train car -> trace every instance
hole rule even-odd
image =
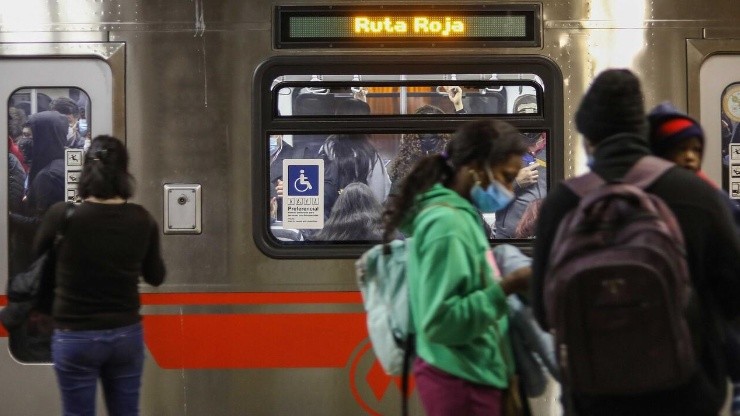
[[[667,99],[702,122],[707,134],[703,169],[734,199],[740,198],[740,10],[735,1],[641,0],[571,2],[510,0],[444,1],[174,0],[144,1],[96,0],[7,0],[0,5],[0,106],[9,119],[2,127],[10,142],[22,142],[24,117],[49,109],[54,99],[69,98],[78,108],[70,119],[63,199],[76,201],[76,175],[86,139],[108,133],[125,140],[137,186],[134,201],[145,206],[158,219],[169,277],[161,288],[141,287],[147,354],[141,401],[143,415],[381,415],[397,413],[401,399],[400,380],[386,375],[376,361],[367,336],[363,306],[355,279],[354,260],[379,239],[377,234],[345,234],[324,231],[347,182],[366,182],[380,203],[396,190],[405,167],[420,155],[441,150],[438,145],[467,120],[499,118],[519,127],[531,148],[527,164],[540,173],[540,180],[520,202],[523,211],[561,180],[585,171],[585,156],[572,119],[582,94],[599,71],[614,67],[632,68],[642,80],[648,108]],[[33,352],[33,339],[0,329],[0,414],[41,415],[58,413],[61,404],[51,365]],[[8,215],[16,209],[6,157],[0,175],[9,197],[0,199],[0,306],[5,305],[7,280],[25,267],[30,253]],[[487,216],[492,244],[506,241],[529,250],[533,235],[516,232],[522,212]],[[411,414],[424,414],[411,389]]]

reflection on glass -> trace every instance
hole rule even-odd
[[[529,114],[539,112],[533,87],[528,87],[531,92],[518,93],[519,87],[515,87],[511,92],[508,87],[498,86],[488,86],[474,87],[454,85],[439,85],[437,86],[415,86],[401,87],[397,86],[339,87],[325,88],[313,87],[295,88],[289,93],[287,88],[281,89],[279,95],[281,100],[285,97],[291,100],[289,112],[283,111],[284,105],[280,105],[280,116],[318,116],[335,114],[348,100],[357,99],[367,102],[370,108],[370,115],[391,115],[406,114],[408,110],[427,105],[432,105],[441,109],[444,114],[464,113],[469,114],[512,114],[523,113],[508,105],[510,96],[512,101],[520,96],[530,96],[535,98],[530,104]]]
[[[46,211],[52,204],[65,200],[65,148],[85,148],[91,136],[90,98],[84,91],[77,88],[22,88],[15,91],[8,99],[8,192],[9,224],[8,228],[9,256],[9,273],[10,279],[27,269],[33,260],[32,243],[37,227]],[[49,334],[46,329],[24,323],[9,329],[11,354],[17,359],[24,362],[49,362]],[[43,318],[28,322],[43,322]]]
[[[308,244],[312,242],[368,242],[381,240],[381,224],[376,219],[379,206],[383,206],[387,199],[399,191],[399,187],[412,167],[420,158],[442,152],[451,138],[450,132],[426,132],[372,134],[294,135],[290,138],[274,135],[269,137],[270,177],[270,223],[273,236],[280,241],[298,241]],[[504,239],[509,238],[525,239],[534,237],[534,228],[541,203],[547,192],[547,132],[524,132],[521,137],[528,149],[514,187],[515,200],[504,209],[484,217],[491,231],[490,238]],[[281,199],[282,195],[282,165],[285,160],[322,158],[325,164],[323,194],[326,220],[323,230],[286,229],[282,227]],[[414,111],[419,114],[437,114],[443,110],[425,104]]]
[[[740,199],[740,83],[736,82],[726,86],[721,96],[721,115],[720,113],[722,146],[721,147],[722,169],[722,187],[732,199]]]
[[[412,110],[425,105],[432,105],[441,109],[446,114],[460,113],[475,114],[521,114],[512,104],[520,96],[535,96],[528,113],[539,113],[537,95],[544,89],[540,78],[533,74],[441,74],[436,75],[343,75],[304,75],[281,76],[274,80],[271,89],[277,88],[278,94],[277,106],[280,116],[318,116],[335,114],[337,109],[342,107],[346,100],[356,99],[366,102],[370,108],[370,115],[385,115],[414,114]],[[289,81],[291,86],[280,86]]]

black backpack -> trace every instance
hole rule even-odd
[[[641,159],[625,176],[622,182],[607,183],[593,172],[564,182],[580,199],[579,205],[562,220],[555,238],[545,279],[545,305],[548,323],[554,331],[556,350],[565,382],[571,393],[599,395],[630,395],[664,390],[686,383],[693,372],[696,362],[686,316],[686,309],[692,293],[682,232],[673,214],[660,197],[643,191],[674,164],[650,155]]]

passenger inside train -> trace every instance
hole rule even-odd
[[[9,154],[17,158],[9,163],[9,186],[8,259],[10,280],[15,274],[25,271],[34,259],[31,248],[33,237],[41,219],[50,206],[67,198],[69,186],[65,173],[65,149],[75,147],[82,148],[91,131],[87,128],[90,114],[89,108],[85,108],[85,118],[82,118],[81,109],[71,97],[75,97],[89,107],[89,100],[85,92],[77,88],[22,88],[15,91],[8,100],[9,116]],[[22,325],[9,329],[11,354],[20,362],[50,362],[50,334],[42,328],[44,318],[36,316]]]
[[[536,77],[529,77],[529,84],[522,81],[505,85],[490,85],[491,80],[498,82],[507,76],[477,75],[468,77],[480,81],[475,85],[452,85],[465,76],[452,74],[437,77],[445,84],[434,86],[416,81],[407,85],[378,85],[372,82],[367,86],[324,86],[319,83],[328,77],[312,75],[307,83],[283,88],[280,82],[293,81],[287,76],[273,82],[273,89],[277,90],[277,106],[279,118],[289,120],[299,117],[321,120],[368,119],[380,117],[410,116],[427,119],[431,122],[446,115],[503,114],[539,114]],[[449,139],[449,131],[426,131],[384,133],[369,131],[365,133],[305,134],[273,134],[269,136],[269,223],[274,237],[283,242],[298,241],[310,243],[321,228],[302,229],[283,226],[283,161],[322,159],[324,163],[323,211],[325,220],[329,219],[335,201],[347,184],[358,181],[369,185],[379,203],[383,205],[418,159],[425,155],[443,151]],[[508,212],[484,214],[490,238],[512,238],[519,218],[531,200],[544,197],[547,191],[547,133],[527,132],[522,140],[531,138],[529,157],[531,166],[524,167],[516,181],[520,198],[517,216]],[[355,76],[352,82],[366,82],[373,78]],[[522,80],[522,75],[518,74],[510,79]]]

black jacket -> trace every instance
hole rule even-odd
[[[715,189],[688,170],[675,166],[658,179],[647,191],[660,196],[675,214],[686,240],[687,258],[692,280],[697,293],[697,303],[690,313],[689,322],[700,362],[700,369],[687,385],[673,390],[647,395],[624,397],[574,397],[580,414],[609,415],[716,415],[725,398],[727,374],[723,346],[722,316],[729,318],[740,315],[740,242],[727,207],[720,199]],[[548,195],[541,209],[533,257],[532,302],[534,311],[543,328],[547,328],[543,299],[543,290],[549,255],[560,219],[577,205],[578,197],[563,185],[558,185]],[[642,137],[630,134],[620,134],[606,139],[596,147],[592,170],[608,181],[621,178],[642,157],[649,154],[647,142]]]

